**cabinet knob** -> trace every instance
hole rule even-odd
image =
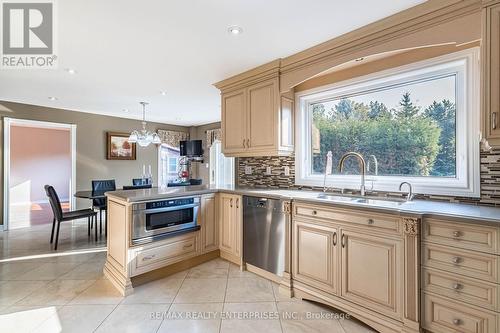
[[[460,257],[456,256],[457,257],[453,257],[452,260],[453,263],[456,264],[460,263],[462,259]]]
[[[370,218],[369,220],[368,218],[368,224],[370,225],[374,224],[375,220],[374,222],[374,219]]]
[[[312,215],[317,215],[317,211],[315,210],[313,210],[312,213]]]
[[[454,231],[453,234],[454,237],[460,237],[462,235],[460,231]]]
[[[457,291],[461,289],[462,289],[462,285],[459,283],[454,283],[452,286],[452,288],[456,291]]]
[[[461,320],[459,319],[453,319],[452,321],[454,325],[458,325],[457,326],[461,324]]]

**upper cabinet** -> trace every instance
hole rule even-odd
[[[500,145],[500,1],[488,1],[483,9],[483,13],[482,26],[483,24],[482,36],[483,86],[483,105],[484,135],[491,145]]]
[[[279,60],[260,67],[256,69],[215,84],[221,90],[222,126],[223,153],[227,156],[243,157],[248,156],[262,156],[285,155],[293,152],[293,100],[280,95],[279,86]]]

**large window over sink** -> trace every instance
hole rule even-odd
[[[337,166],[340,159],[346,152],[358,152],[365,158],[367,165],[366,186],[368,190],[397,191],[400,182],[410,181],[418,193],[448,195],[479,196],[479,102],[478,95],[479,51],[475,48],[440,57],[303,92],[297,94],[297,121],[298,144],[296,156],[296,183],[302,185],[323,186],[325,171],[329,174],[326,179],[329,187],[358,189],[360,184],[358,161],[354,158],[347,159],[342,174],[338,172]],[[333,163],[327,163],[329,154]]]

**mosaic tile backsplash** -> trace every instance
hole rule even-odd
[[[238,185],[242,187],[297,189],[300,187],[295,185],[295,160],[294,156],[280,156],[278,157],[258,157],[238,158],[237,164],[238,172]],[[428,195],[417,195],[416,198],[423,199],[450,202],[456,202],[494,206],[500,207],[500,147],[495,147],[491,152],[481,152],[480,160],[481,166],[481,198],[456,197]],[[373,195],[388,197],[399,197],[404,196],[400,193],[396,192],[378,192]],[[320,190],[323,188],[318,187],[314,188],[304,186],[300,186],[301,189],[308,190]],[[252,167],[252,174],[245,174],[245,167]],[[267,167],[271,167],[271,175],[266,174]],[[289,168],[289,175],[285,175],[285,166]],[[332,192],[340,192],[340,189],[333,189]]]

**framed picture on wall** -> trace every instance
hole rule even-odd
[[[127,133],[107,132],[107,160],[136,160],[136,144],[128,142],[129,134]]]

